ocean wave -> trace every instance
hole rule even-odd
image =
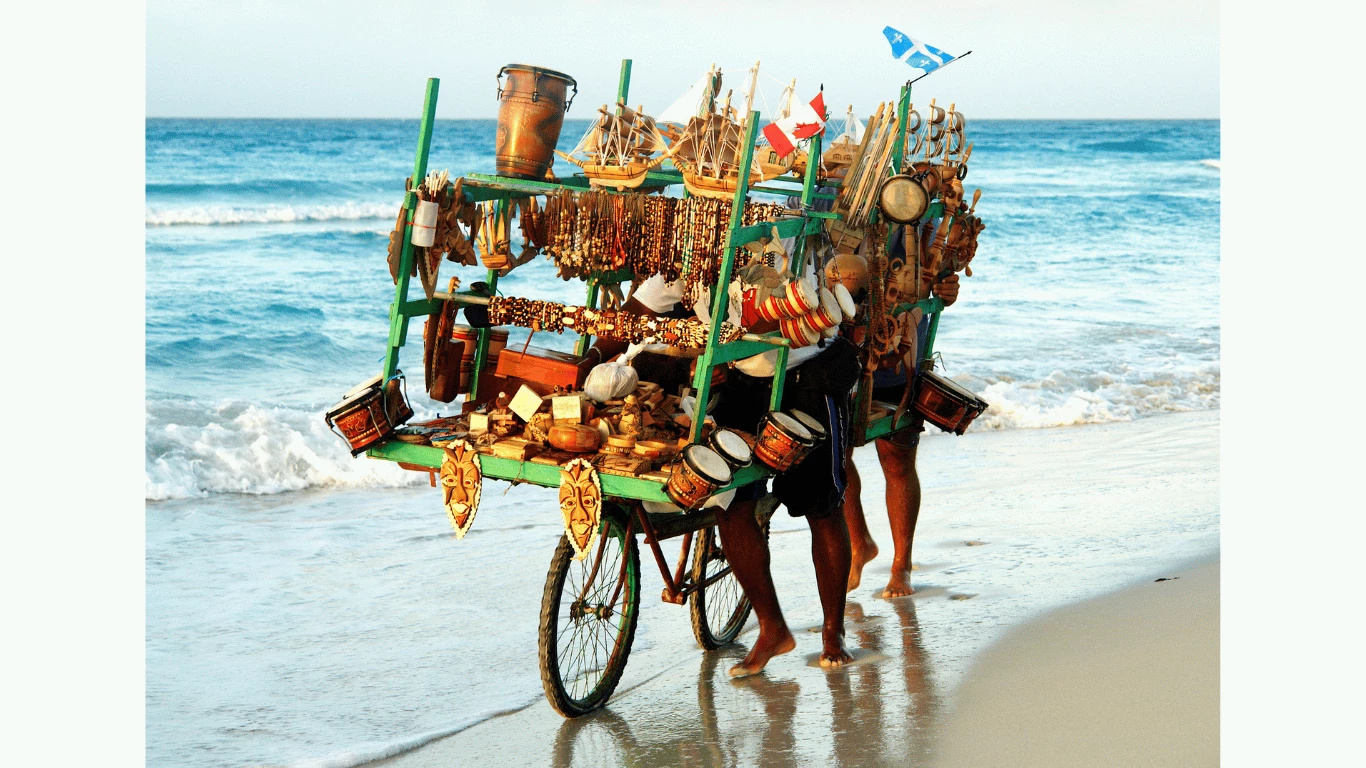
[[[1216,409],[1220,401],[1220,371],[1216,363],[1178,371],[1122,371],[1085,374],[1055,372],[1043,380],[1020,382],[1007,379],[978,379],[968,376],[956,377],[958,381],[976,392],[990,404],[987,410],[972,423],[972,430],[998,430],[1061,427],[1132,420],[1162,413]]]
[[[310,221],[353,221],[375,219],[394,219],[398,209],[395,203],[346,202],[337,204],[319,205],[242,207],[220,206],[198,206],[182,208],[150,208],[146,209],[145,224],[149,226],[249,224],[260,223],[288,223]]]
[[[1221,170],[1221,159],[1216,158],[1214,159],[1203,159],[1198,162],[1203,165],[1213,168],[1217,170]]]
[[[400,487],[426,482],[426,476],[400,469],[394,463],[353,458],[341,438],[327,429],[321,412],[283,407],[269,407],[231,401],[209,406],[193,403],[147,403],[145,499],[154,501],[205,496],[216,493],[270,494],[329,486],[372,487]]]
[[[424,475],[404,470],[389,462],[352,458],[342,439],[325,427],[321,411],[228,401],[211,405],[189,402],[148,402],[145,498],[154,501],[229,493],[267,495],[318,487],[398,487],[419,485],[428,481]],[[998,430],[1061,427],[1132,420],[1155,414],[1219,408],[1220,372],[1217,363],[1195,368],[1166,371],[1119,370],[1084,374],[1056,372],[1041,380],[1019,381],[1006,377],[953,377],[990,403],[988,409],[971,425],[973,430]],[[414,402],[418,421],[436,416]]]

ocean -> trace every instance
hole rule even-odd
[[[475,532],[453,551],[447,521],[424,476],[351,455],[321,416],[347,389],[379,372],[393,293],[384,253],[416,147],[416,120],[147,120],[146,131],[146,411],[148,763],[157,766],[348,765],[540,698],[534,659],[535,607],[559,523],[553,496],[542,489],[489,487]],[[944,314],[937,343],[947,372],[992,404],[973,430],[1059,428],[1219,407],[1220,128],[1218,121],[981,121],[967,126],[975,147],[965,188],[984,192],[977,211],[988,224],[958,303]],[[493,171],[494,121],[438,121],[428,167],[457,173]],[[579,303],[584,294],[540,258],[500,282],[504,293]],[[407,391],[420,418],[452,410],[424,398],[418,350],[401,364],[414,375]],[[676,653],[678,638],[656,639],[643,622],[632,666],[651,653]],[[508,585],[496,602],[459,599],[475,583]],[[442,274],[473,283],[483,271],[444,264]],[[588,124],[569,120],[560,147],[571,147]],[[537,343],[567,349],[573,338],[538,334]],[[954,438],[931,434],[926,446]]]

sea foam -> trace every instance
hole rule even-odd
[[[145,223],[150,226],[254,224],[267,223],[289,223],[307,221],[352,221],[372,219],[394,219],[398,208],[392,203],[345,202],[336,204],[320,205],[239,207],[219,206],[199,206],[179,208],[150,208],[146,210]]]

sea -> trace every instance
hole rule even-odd
[[[560,523],[551,491],[490,484],[474,531],[457,547],[427,476],[351,455],[322,416],[348,389],[380,372],[393,293],[385,252],[417,147],[417,120],[277,120],[149,119],[146,124],[146,364],[147,758],[150,766],[350,766],[386,755],[537,700],[541,695],[534,654],[536,605]],[[967,126],[974,147],[965,189],[983,191],[977,211],[987,225],[958,303],[943,315],[936,344],[944,371],[991,403],[972,430],[1067,428],[1220,407],[1220,125],[1218,121],[976,121]],[[437,121],[429,166],[456,174],[494,171],[495,122]],[[542,257],[499,282],[505,294],[581,303],[583,285],[563,281]],[[407,393],[420,419],[453,411],[423,395],[418,321],[399,367],[411,372]],[[652,636],[642,626],[635,654],[668,656],[682,640]],[[484,273],[446,262],[440,282],[457,274],[466,286]],[[568,120],[559,143],[568,151],[588,124]],[[535,344],[566,349],[574,338],[540,333]],[[929,433],[926,447],[954,437]]]

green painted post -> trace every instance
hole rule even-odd
[[[391,306],[389,336],[383,371],[385,381],[393,377],[397,370],[400,350],[406,339],[408,318],[402,311],[402,306],[407,300],[414,255],[411,240],[412,223],[417,201],[416,189],[425,178],[434,122],[434,115],[438,98],[439,78],[428,78],[413,174],[413,190],[406,192],[404,204],[406,222],[402,234],[402,247],[394,302]]]
[[[621,66],[619,80],[619,85],[617,95],[617,102],[624,103],[628,98],[632,64],[632,59],[623,59]]]
[[[721,324],[726,320],[728,309],[728,292],[735,261],[735,247],[731,244],[736,232],[742,224],[744,207],[749,187],[749,178],[760,117],[759,111],[752,111],[748,114],[746,136],[738,166],[737,188],[732,203],[731,215],[723,250],[723,259],[716,284],[712,288],[712,321],[709,329],[707,345],[697,364],[694,380],[697,404],[692,425],[692,442],[701,443],[706,404],[709,399],[714,352],[719,343]],[[773,387],[780,393],[783,377],[779,372],[774,378]],[[786,355],[781,350],[779,356],[785,364]]]

